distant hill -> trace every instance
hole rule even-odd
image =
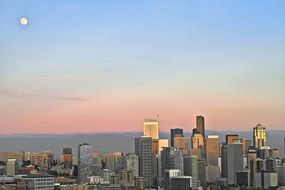
[[[64,147],[71,147],[73,150],[73,154],[77,156],[77,148],[78,144],[83,143],[88,143],[92,145],[102,154],[113,151],[120,151],[125,153],[130,152],[134,152],[134,138],[143,134],[139,132],[127,132],[123,133],[104,133],[82,134],[66,134],[62,135],[50,134],[25,134],[3,135],[0,136],[0,151],[35,151],[50,150],[54,152],[57,158],[61,154]],[[280,150],[282,157],[284,154],[284,143],[285,131],[268,131],[268,143],[271,147],[276,148]],[[225,131],[206,131],[206,134],[215,134],[219,136],[223,142],[226,134],[239,134],[240,137],[243,137],[248,139],[252,139],[252,132],[250,131],[241,132]],[[169,138],[169,133],[161,132],[161,138]],[[192,134],[187,132],[184,135],[190,138]]]

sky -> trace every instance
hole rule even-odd
[[[260,122],[269,130],[283,130],[285,124],[285,1],[281,0],[270,1],[264,0],[222,0],[178,0],[147,0],[143,1],[131,0],[81,1],[57,0],[42,1],[30,0],[0,0],[0,134],[29,133],[80,133],[141,131],[144,118],[160,119],[160,131],[167,131],[171,128],[180,127],[189,132],[195,125],[195,116],[200,115],[205,116],[207,130],[250,130]],[[19,24],[20,17],[27,17],[29,22],[25,27]]]

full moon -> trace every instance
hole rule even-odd
[[[28,24],[28,19],[26,17],[22,17],[21,19],[20,17],[20,23],[23,27],[24,26]]]

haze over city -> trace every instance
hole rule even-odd
[[[1,134],[26,133],[74,133],[140,131],[144,118],[159,118],[161,131],[166,131],[174,127],[182,127],[187,131],[191,131],[195,124],[195,115],[204,115],[207,119],[206,124],[208,130],[250,130],[258,123],[262,123],[269,130],[283,130],[285,123],[285,52],[285,6],[284,1],[71,1],[54,1],[0,1],[0,118]],[[28,24],[22,26],[19,22],[21,17],[27,18]]]

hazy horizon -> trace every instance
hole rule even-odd
[[[59,136],[64,135],[84,135],[109,134],[136,134],[140,133],[143,134],[143,132],[138,130],[139,131],[123,131],[105,132],[74,132],[56,133],[14,133],[6,134],[0,133],[0,136],[8,136],[27,135],[33,135],[31,136],[38,135],[44,135],[42,136],[49,135]],[[244,130],[240,131],[236,130],[205,130],[207,134],[211,133],[214,134],[215,132],[220,133],[230,134],[235,133],[252,133],[252,130]],[[282,130],[265,130],[268,132],[285,132],[285,128],[284,130],[280,129]],[[165,134],[170,134],[170,128],[169,131],[161,131],[160,129],[160,133]],[[188,134],[192,134],[192,130],[186,131],[188,130],[184,130],[184,132]],[[183,129],[185,129],[184,127]]]
[[[62,149],[66,147],[71,147],[73,150],[73,155],[77,156],[77,149],[78,145],[84,143],[88,143],[92,145],[102,154],[115,151],[120,151],[124,153],[134,152],[134,138],[142,135],[142,132],[124,133],[116,133],[112,133],[82,134],[65,134],[57,135],[49,134],[41,135],[35,134],[25,135],[5,136],[1,136],[0,141],[0,151],[42,151],[46,150],[53,151],[57,158],[62,153]],[[268,131],[268,145],[274,148],[278,148],[282,157],[283,157],[284,153],[284,144],[285,130],[281,132]],[[221,142],[225,142],[225,136],[229,132],[217,132],[213,133],[210,131],[206,131],[206,134],[218,135]],[[248,132],[242,132],[236,133],[242,138],[246,138],[252,140],[252,131]],[[170,135],[169,132],[160,132],[160,138],[169,138]],[[185,131],[184,135],[189,138],[189,147],[191,144],[191,133]]]

